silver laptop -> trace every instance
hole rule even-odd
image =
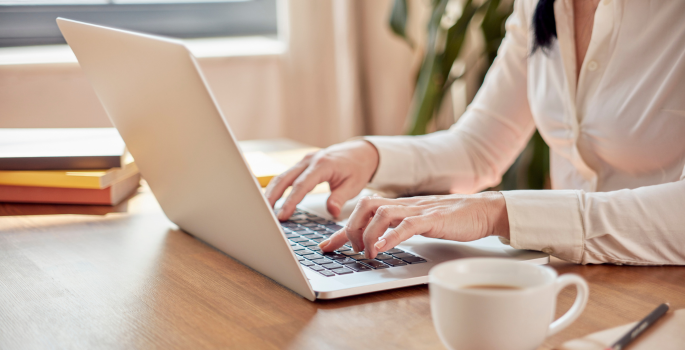
[[[316,245],[340,227],[324,211],[325,196],[309,196],[291,221],[280,224],[262,193],[260,186],[248,167],[229,126],[224,119],[195,59],[181,41],[83,23],[59,18],[57,22],[61,31],[85,72],[110,119],[121,135],[167,217],[182,229],[309,300],[335,298],[426,283],[429,270],[439,262],[466,257],[502,257],[537,263],[548,263],[548,255],[538,252],[517,250],[502,244],[494,236],[467,244],[415,236],[377,259],[367,261],[346,246],[332,254],[322,254]]]

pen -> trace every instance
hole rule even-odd
[[[610,347],[604,350],[622,350],[648,328],[652,325],[668,311],[670,307],[669,303],[664,303],[659,306],[643,319],[622,337],[617,341]]]

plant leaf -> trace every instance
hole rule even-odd
[[[449,73],[455,60],[456,60],[460,53],[467,34],[470,23],[479,8],[474,6],[472,0],[469,0],[465,2],[461,17],[457,21],[453,26],[449,28],[447,35],[442,68],[442,72],[446,77]]]
[[[391,30],[397,35],[401,37],[413,48],[413,44],[412,40],[408,37],[406,32],[406,28],[408,17],[408,11],[407,0],[395,0],[392,9],[389,21]]]
[[[433,117],[436,104],[440,102],[441,94],[441,88],[445,80],[445,76],[441,74],[442,58],[442,54],[436,54],[436,42],[440,28],[440,22],[446,6],[449,0],[439,0],[433,2],[434,6],[430,20],[428,24],[428,37],[426,51],[420,70],[416,88],[414,92],[413,101],[409,116],[412,123],[409,133],[411,135],[418,135],[425,134],[427,129],[428,124]]]

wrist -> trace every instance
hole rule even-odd
[[[488,192],[488,200],[490,231],[490,236],[497,236],[510,240],[510,231],[508,215],[505,198],[501,192],[495,191],[497,192]]]

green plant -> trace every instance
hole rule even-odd
[[[470,27],[478,25],[484,39],[484,46],[480,56],[485,60],[482,71],[478,72],[482,84],[482,79],[497,55],[497,51],[505,34],[504,23],[513,10],[513,0],[486,0],[482,1],[464,0],[431,0],[431,14],[427,27],[427,38],[424,56],[418,74],[409,116],[410,126],[408,134],[413,135],[425,134],[430,122],[437,114],[444,98],[454,82],[463,77],[463,73],[457,75],[451,72],[455,62],[459,58]],[[543,188],[549,172],[549,152],[547,146],[537,132],[529,143],[525,150],[503,177],[501,187],[505,189],[526,188]],[[409,15],[407,0],[394,0],[389,22],[392,31],[404,39],[413,49],[416,45],[407,34],[407,22]]]
[[[504,22],[511,12],[512,8],[510,2],[501,7],[501,0],[486,0],[479,4],[472,0],[465,0],[460,10],[454,7],[460,2],[452,0],[432,0],[431,4],[432,8],[430,19],[428,23],[428,34],[424,58],[419,71],[412,106],[409,117],[411,121],[411,128],[408,134],[415,135],[425,134],[429,122],[433,119],[452,84],[463,75],[450,76],[450,72],[462,49],[471,23],[477,18],[481,20],[480,26],[485,42],[485,47],[482,53],[488,61],[482,75],[483,75],[494,59],[498,48],[504,35]],[[407,35],[406,26],[409,14],[406,0],[395,0],[390,17],[390,26],[393,32],[405,39],[410,46],[416,46]]]

